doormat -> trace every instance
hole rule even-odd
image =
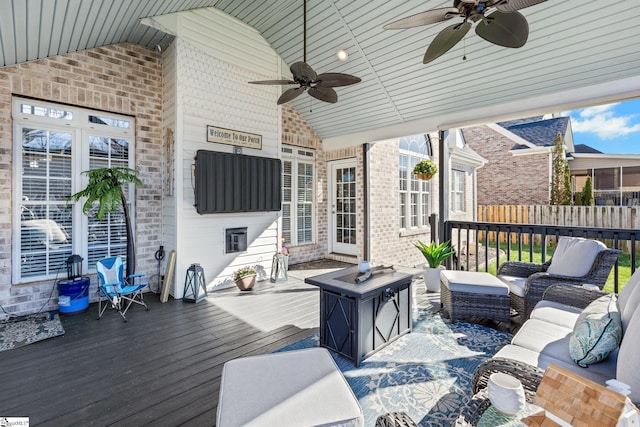
[[[511,341],[512,335],[479,325],[465,322],[452,323],[449,319],[427,309],[414,310],[413,330],[365,360],[356,368],[353,362],[334,352],[330,352],[359,401],[364,413],[366,426],[373,426],[378,416],[388,412],[404,411],[420,426],[438,427],[454,425],[462,407],[468,402],[471,396],[471,379],[475,369],[481,362],[489,358]],[[319,338],[316,334],[291,344],[279,350],[284,351],[318,346]]]
[[[54,312],[46,312],[31,315],[23,316],[0,323],[0,351],[10,350],[31,344],[38,341],[58,336],[63,335],[65,332],[60,321],[58,313]]]

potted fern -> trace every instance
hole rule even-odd
[[[418,241],[415,245],[423,255],[426,261],[426,264],[424,268],[424,279],[425,285],[428,291],[433,292],[439,291],[440,281],[440,271],[445,268],[440,264],[456,253],[450,241],[443,242],[439,244],[432,242],[428,245],[420,241]]]
[[[427,159],[419,162],[415,165],[412,171],[415,176],[419,179],[424,180],[429,180],[437,173],[438,169],[437,165],[431,160]]]
[[[135,256],[135,244],[132,230],[129,210],[122,186],[133,183],[138,187],[143,187],[143,182],[139,179],[137,170],[124,167],[112,167],[110,168],[98,168],[82,172],[88,176],[89,182],[84,189],[68,197],[69,201],[76,202],[86,197],[82,210],[84,214],[89,214],[95,202],[99,204],[95,216],[99,220],[106,220],[108,212],[123,210],[126,229],[127,244],[126,249],[126,277],[132,276],[135,272],[136,261]]]

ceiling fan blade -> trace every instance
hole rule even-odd
[[[282,93],[277,102],[278,105],[280,105],[288,102],[294,99],[305,91],[305,87],[300,87],[296,88],[291,88]]]
[[[292,64],[290,70],[294,76],[294,80],[299,81],[306,82],[310,82],[314,81],[317,77],[316,72],[305,62],[300,61]]]
[[[429,46],[423,59],[423,63],[426,64],[436,59],[456,45],[466,34],[473,25],[469,22],[463,22],[463,23],[450,26],[441,31],[434,39]]]
[[[337,93],[332,88],[326,87],[319,87],[311,87],[308,91],[309,95],[315,98],[325,102],[332,103],[336,103],[338,99]]]
[[[446,8],[440,8],[427,11],[403,18],[385,25],[382,28],[386,30],[393,29],[405,29],[444,21],[460,14],[460,11],[454,7],[448,7]]]
[[[347,74],[341,73],[323,73],[318,75],[314,83],[317,83],[316,87],[335,87],[352,85],[361,81],[358,77]]]
[[[263,81],[253,81],[247,82],[252,84],[269,85],[284,85],[295,84],[297,83],[291,80],[265,80]]]
[[[503,47],[518,48],[523,46],[527,41],[529,32],[527,20],[520,12],[514,12],[504,13],[497,10],[478,23],[475,30],[478,35],[485,40]]]
[[[506,0],[505,2],[500,4],[496,6],[498,11],[505,12],[512,12],[544,2],[548,0]]]

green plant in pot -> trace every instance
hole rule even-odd
[[[257,270],[255,266],[245,266],[233,272],[232,279],[235,283],[238,288],[242,291],[247,291],[252,289],[255,284],[256,280]]]
[[[68,197],[69,201],[78,201],[82,198],[86,198],[82,209],[84,214],[88,214],[96,202],[100,203],[94,217],[99,220],[104,220],[109,212],[118,211],[122,208],[125,222],[127,243],[126,250],[126,277],[132,276],[135,272],[136,261],[135,256],[135,245],[128,206],[122,186],[133,183],[138,187],[143,187],[143,182],[139,179],[137,170],[124,167],[113,167],[109,168],[99,168],[81,172],[89,177],[89,182],[84,189]]]
[[[437,165],[432,160],[426,159],[428,160],[423,160],[417,163],[414,167],[412,171],[413,173],[418,179],[427,180],[431,179],[438,171]]]
[[[440,281],[440,271],[445,268],[441,264],[450,257],[456,253],[450,241],[443,242],[439,244],[432,242],[428,245],[420,241],[418,241],[415,245],[423,255],[426,261],[424,276],[425,285],[428,291],[433,292],[439,291]]]

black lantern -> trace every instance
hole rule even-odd
[[[68,280],[75,280],[81,278],[82,274],[82,264],[83,258],[79,255],[74,254],[67,258],[66,262],[67,276]]]
[[[183,301],[196,303],[204,299],[207,295],[204,273],[204,271],[200,264],[192,264],[187,270],[185,281],[185,285],[183,297]]]

